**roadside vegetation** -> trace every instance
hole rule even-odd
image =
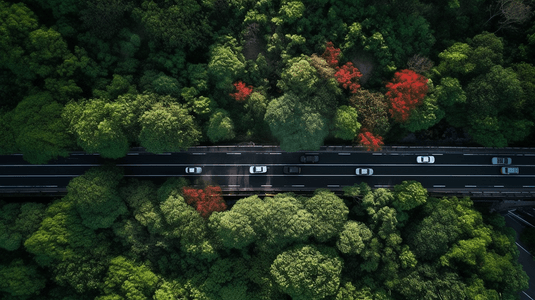
[[[319,189],[309,196],[286,193],[262,198],[255,195],[238,200],[230,209],[225,205],[218,187],[192,188],[184,178],[173,178],[160,185],[135,179],[123,179],[121,168],[106,166],[92,169],[70,182],[66,196],[47,205],[35,203],[0,203],[0,298],[5,299],[196,299],[226,300],[279,299],[515,299],[519,291],[528,287],[528,279],[517,259],[519,255],[512,230],[500,215],[483,215],[474,209],[471,199],[451,197],[432,198],[418,181],[404,182],[393,189],[372,189],[363,183],[345,189],[342,196],[325,189]]]
[[[105,158],[123,157],[131,146],[141,146],[154,153],[177,151],[199,144],[253,142],[279,145],[285,151],[314,150],[324,144],[355,144],[377,151],[382,145],[407,141],[421,143],[429,140],[449,144],[464,144],[500,147],[511,145],[533,145],[535,112],[535,27],[532,14],[533,0],[407,0],[296,0],[204,0],[137,1],[114,0],[36,0],[1,1],[0,8],[0,154],[22,152],[26,161],[43,164],[74,149],[100,153]]]

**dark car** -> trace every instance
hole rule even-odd
[[[283,168],[283,172],[286,174],[299,174],[301,173],[301,169],[300,167],[292,166],[287,166]]]
[[[303,163],[315,163],[319,162],[319,156],[317,155],[303,155],[302,157],[301,155],[300,161]]]

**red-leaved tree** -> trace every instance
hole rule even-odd
[[[251,94],[253,90],[253,86],[248,86],[244,83],[241,81],[239,81],[233,84],[235,87],[237,91],[234,93],[228,94],[232,97],[237,101],[243,101]]]
[[[371,132],[367,131],[363,131],[358,135],[358,139],[360,144],[367,148],[367,151],[379,151],[384,144],[382,140],[382,137],[378,136],[374,136]]]
[[[183,195],[187,204],[192,205],[202,217],[206,219],[210,216],[212,212],[217,211],[224,211],[227,207],[225,202],[221,196],[222,192],[220,187],[209,186],[204,189],[205,190],[186,187],[183,188]]]
[[[386,85],[388,90],[386,95],[390,102],[390,113],[393,119],[398,122],[404,122],[408,120],[411,111],[421,103],[428,91],[427,83],[428,79],[421,75],[411,70],[406,69],[396,72],[392,81]]]
[[[356,93],[358,88],[361,86],[358,84],[358,80],[362,75],[357,68],[353,66],[352,62],[347,62],[344,66],[340,67],[336,67],[337,71],[334,76],[335,76],[337,80],[345,89],[349,89],[351,93]]]
[[[332,42],[327,42],[325,51],[322,55],[322,59],[323,57],[329,65],[334,68],[338,65],[338,57],[340,54],[340,49],[338,48],[334,48],[334,46]]]

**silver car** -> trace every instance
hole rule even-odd
[[[519,174],[519,168],[517,167],[502,167],[501,169],[501,173],[505,175],[512,174]]]
[[[374,174],[373,169],[369,168],[356,168],[355,174],[361,176],[370,176]]]
[[[434,156],[418,156],[417,159],[417,163],[434,163],[435,161],[435,160]]]
[[[200,167],[186,167],[185,172],[188,174],[201,174],[202,170],[202,168]]]
[[[267,171],[267,166],[251,166],[249,170],[251,174],[257,174],[266,173]]]
[[[493,157],[491,161],[493,165],[510,165],[512,163],[512,159],[508,157]]]

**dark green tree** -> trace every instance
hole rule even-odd
[[[117,187],[123,175],[122,170],[116,167],[105,167],[99,168],[94,168],[89,170],[81,176],[77,177],[70,181],[67,187],[68,192],[85,226],[94,230],[101,228],[109,228],[119,216],[124,215],[127,211],[124,201],[120,198]]]
[[[334,249],[329,247],[309,245],[298,245],[290,249],[279,254],[273,262],[271,266],[271,273],[280,289],[292,297],[292,299],[321,299],[336,293],[340,284],[340,278],[343,262]]]

